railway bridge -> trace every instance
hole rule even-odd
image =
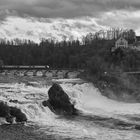
[[[73,75],[74,78],[74,76],[76,77],[81,73],[85,71],[81,69],[80,69],[62,68],[64,69],[56,68],[57,69],[53,68],[49,68],[49,66],[21,66],[17,65],[19,66],[8,65],[4,65],[0,67],[0,72],[5,75],[11,74],[15,75],[26,76],[37,76],[50,77],[54,77],[65,78],[69,77],[69,74]]]

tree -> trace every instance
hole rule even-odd
[[[3,60],[0,59],[0,67],[4,65]]]

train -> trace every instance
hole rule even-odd
[[[47,69],[51,68],[47,65],[44,66],[40,65],[42,66],[36,65],[28,65],[30,66],[26,65],[1,65],[0,68],[3,69]]]

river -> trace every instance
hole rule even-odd
[[[126,103],[115,101],[101,95],[97,88],[95,88],[93,84],[85,82],[80,79],[53,79],[49,84],[45,83],[45,84],[39,79],[34,82],[28,80],[28,84],[24,82],[0,82],[0,100],[7,102],[11,106],[15,106],[19,108],[27,115],[28,121],[26,124],[6,124],[5,120],[1,118],[0,121],[0,140],[46,140],[50,139],[55,140],[118,140],[140,140],[140,135],[139,131],[140,127],[140,104],[136,103]],[[50,111],[50,109],[42,106],[42,101],[48,99],[48,91],[54,81],[60,84],[64,90],[69,96],[71,100],[75,105],[76,108],[80,110],[81,115],[77,116],[62,116],[56,115]],[[17,102],[8,102],[11,100]]]

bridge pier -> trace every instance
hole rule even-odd
[[[65,76],[65,78],[68,78],[68,75],[69,71],[66,71]]]
[[[47,74],[48,70],[44,70],[43,72],[42,70],[42,77],[46,77],[46,72]]]
[[[4,71],[6,76],[7,74],[8,76],[9,71],[7,70]]]
[[[20,73],[18,72],[20,71],[16,70],[14,71],[14,75],[16,75]]]
[[[46,73],[46,77],[48,78],[52,78],[53,76],[53,74],[51,70],[47,70]]]
[[[24,76],[27,76],[27,74],[29,71],[30,70],[26,70],[24,73]]]
[[[59,78],[63,78],[61,79],[66,78],[67,78],[67,75],[68,71],[66,70],[59,70],[57,73],[57,77]]]
[[[33,71],[33,76],[37,76],[37,74],[38,70],[34,70],[36,71]]]
[[[58,70],[52,70],[51,73],[52,71],[52,76],[55,77],[57,77],[57,74]]]
[[[68,71],[67,74],[67,78],[78,78],[80,74],[80,71]]]

